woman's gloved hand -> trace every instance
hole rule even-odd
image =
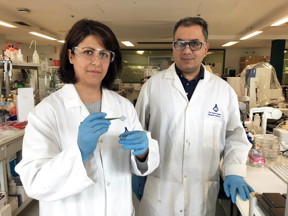
[[[223,183],[225,194],[226,192],[227,197],[230,197],[231,194],[231,199],[233,203],[236,203],[236,197],[237,191],[238,191],[242,199],[243,200],[250,199],[250,192],[254,192],[254,191],[251,186],[248,185],[243,178],[243,177],[236,175],[229,175],[225,177],[224,184]]]
[[[101,112],[96,112],[98,113],[93,113],[88,116],[80,125],[79,127],[77,143],[81,152],[83,162],[86,162],[88,159],[93,153],[96,148],[98,141],[100,136],[107,132],[110,125],[110,121],[103,118],[108,114]]]
[[[142,131],[133,131],[129,132],[127,131],[119,135],[120,139],[118,143],[123,144],[122,149],[127,150],[133,150],[133,155],[138,156],[136,155],[140,155],[146,152],[148,148],[148,138],[146,132]]]

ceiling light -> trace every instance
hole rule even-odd
[[[17,27],[8,23],[1,21],[0,20],[0,25],[11,28],[17,28]]]
[[[264,31],[256,31],[252,33],[241,38],[239,39],[241,40],[245,40],[249,38],[257,35],[263,32]]]
[[[131,47],[135,45],[133,44],[129,41],[122,41],[120,42],[126,46]]]
[[[38,36],[46,39],[53,40],[58,40],[56,39],[51,37],[40,33],[34,32],[29,32],[30,34]]]
[[[137,50],[136,53],[141,55],[146,51],[143,50]]]
[[[57,40],[57,42],[61,43],[65,43],[65,40]]]
[[[231,46],[238,43],[240,41],[231,41],[221,46],[228,47],[226,46]]]
[[[287,22],[288,22],[288,17],[285,18],[272,24],[271,26],[278,26],[283,24]]]
[[[24,14],[29,14],[30,13],[30,9],[26,8],[17,8],[17,11]]]

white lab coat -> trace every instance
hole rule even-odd
[[[117,117],[122,115],[126,116],[126,121],[116,120],[112,121],[107,133],[101,136],[93,156],[90,160],[83,164],[80,151],[77,144],[78,128],[80,123],[90,114],[80,99],[74,85],[67,83],[64,87],[43,100],[29,115],[23,143],[23,159],[16,167],[28,196],[40,200],[40,216],[113,216],[117,215],[122,216],[133,215],[133,211],[131,183],[131,172],[142,175],[138,168],[134,157],[130,151],[123,150],[118,142],[119,136],[127,127],[129,131],[142,129],[133,105],[126,99],[114,92],[103,88],[102,104],[101,111],[106,112],[108,117]],[[157,141],[152,139],[148,132],[149,143],[148,169],[143,175],[147,175],[159,165],[159,154]]]
[[[143,86],[137,101],[136,108],[142,126],[150,131],[152,138],[157,139],[159,143],[160,159],[160,165],[147,179],[143,197],[139,209],[139,215],[152,216],[160,215],[165,216],[208,216],[215,216],[216,201],[219,189],[219,166],[221,157],[224,157],[222,169],[225,175],[236,175],[245,176],[247,155],[251,145],[248,141],[241,123],[237,97],[232,88],[222,79],[205,70],[204,79],[200,79],[192,97],[189,102],[180,80],[175,71],[175,63],[166,70],[158,73],[151,77]]]

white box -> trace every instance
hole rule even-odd
[[[287,150],[288,148],[288,130],[280,128],[274,128],[273,130],[273,134],[278,137],[279,137],[280,147],[280,151]]]
[[[10,204],[6,204],[0,211],[0,216],[12,216],[11,204],[10,206]]]
[[[20,122],[26,121],[27,119],[28,113],[34,108],[35,104],[34,99],[33,88],[18,88],[17,102],[16,106],[17,110],[17,120]]]

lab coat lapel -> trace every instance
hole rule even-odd
[[[79,121],[82,121],[90,114],[83,102],[81,100],[74,85],[72,84],[66,84],[62,87],[63,91],[63,95],[65,95],[65,98],[63,98],[64,102],[64,105],[66,109],[73,108],[78,108],[81,116],[81,120]],[[76,116],[76,113],[75,114]]]
[[[167,70],[165,73],[165,78],[169,79],[173,79],[173,85],[181,94],[184,98],[188,101],[186,93],[180,80],[176,72],[175,67],[175,63],[173,63]]]
[[[204,79],[200,79],[198,83],[190,100],[190,103],[198,102],[196,101],[200,98],[198,97],[203,97],[204,94],[205,96],[205,92],[208,88],[207,85],[208,85],[211,79],[211,73],[209,72],[205,69],[204,75]]]
[[[103,88],[102,91],[102,98],[101,111],[107,113],[107,115],[106,117],[108,118],[117,116],[117,114],[116,112],[119,105],[118,101],[116,100],[115,99],[109,90],[105,88]]]

